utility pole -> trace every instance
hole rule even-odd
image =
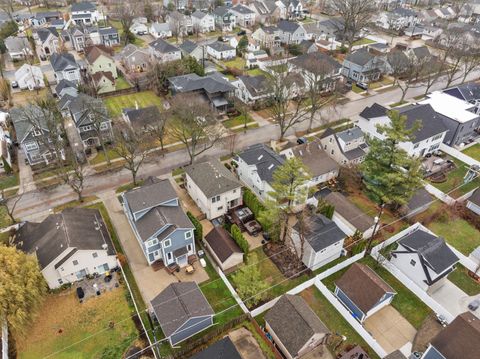
[[[371,235],[367,242],[367,245],[366,245],[364,257],[368,256],[371,252],[371,248],[373,240],[376,234],[378,226],[380,222],[380,219],[383,213],[384,207],[384,203],[382,203],[380,207],[380,210],[378,214],[379,215],[374,218],[374,227]]]

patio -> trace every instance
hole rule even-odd
[[[90,279],[86,278],[80,281],[74,283],[72,287],[75,291],[79,286],[83,289],[85,296],[83,302],[92,297],[97,297],[97,290],[102,294],[109,291],[113,290],[119,286],[119,274],[116,272],[111,272],[112,278],[109,282],[105,282],[105,275],[101,275],[98,277]]]

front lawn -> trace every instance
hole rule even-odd
[[[480,283],[476,282],[473,278],[468,275],[468,271],[465,267],[460,264],[457,264],[455,270],[448,275],[448,279],[454,284],[467,294],[467,295],[472,296],[480,294]]]
[[[127,290],[122,286],[95,298],[91,298],[80,304],[75,295],[74,290],[48,295],[37,318],[31,324],[24,338],[17,338],[18,358],[23,359],[34,359],[54,355],[55,358],[76,358],[80,359],[95,358],[120,358],[137,337],[138,332],[133,321],[130,317],[134,314],[134,310],[130,307],[126,299]],[[110,322],[114,324],[113,328],[109,327]]]
[[[462,151],[464,154],[478,161],[480,161],[480,144],[478,143]]]
[[[480,178],[478,177],[466,184],[463,184],[464,177],[468,170],[468,165],[464,163],[459,160],[452,157],[446,157],[455,163],[456,167],[455,169],[447,173],[446,172],[447,180],[442,183],[430,183],[435,187],[454,198],[457,198],[467,193],[480,186]]]
[[[13,223],[12,222],[10,218],[7,213],[7,211],[3,205],[1,208],[0,206],[0,228],[4,228],[9,226]]]
[[[90,160],[89,161],[90,164],[93,165],[101,163],[106,162],[107,158],[106,160],[105,152],[99,150],[95,157]],[[109,160],[112,160],[119,157],[118,153],[113,150],[113,149],[110,148],[106,150]]]
[[[247,70],[247,74],[251,76],[257,76],[262,75],[266,76],[270,75],[266,72],[258,68],[252,68],[254,69]]]
[[[363,38],[358,40],[353,43],[352,42],[352,46],[356,46],[365,45],[376,43],[376,41],[367,38]]]
[[[240,116],[237,116],[222,122],[222,123],[226,128],[230,128],[242,125],[244,125],[244,116],[242,115],[238,115]],[[247,116],[247,122],[246,120],[247,125],[252,122],[256,122],[248,115]]]
[[[8,175],[4,174],[0,176],[0,190],[1,190],[19,185],[19,181],[18,174],[14,174]]]
[[[240,70],[243,70],[245,67],[246,62],[244,58],[238,57],[235,58],[235,59],[227,61],[224,61],[223,64],[228,67],[236,68]]]
[[[109,112],[112,117],[117,117],[121,115],[122,109],[129,108],[135,108],[136,104],[141,108],[147,107],[152,105],[156,105],[162,112],[163,108],[162,103],[162,99],[156,95],[153,91],[144,91],[135,93],[118,96],[114,96],[110,97],[104,99],[104,102]]]

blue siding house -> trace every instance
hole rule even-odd
[[[165,336],[169,341],[172,346],[176,345],[205,329],[213,325],[213,320],[214,312],[210,305],[198,286],[195,282],[180,282],[171,284],[166,288],[151,301],[151,309],[159,323]]]
[[[363,82],[367,83],[378,80],[384,71],[385,65],[384,61],[380,57],[372,55],[365,47],[346,56],[342,65],[342,75],[348,79],[357,82]]]
[[[149,177],[142,186],[128,191],[122,195],[124,209],[136,237],[149,264],[160,261],[166,266],[178,266],[183,267],[188,264],[188,258],[195,254],[195,244],[193,232],[194,226],[186,215],[181,206],[177,195],[169,180],[160,180],[154,177]]]
[[[335,282],[335,294],[337,298],[351,313],[357,320],[361,323],[371,315],[383,308],[391,303],[396,292],[368,266],[362,264],[354,263],[343,275],[340,279]]]

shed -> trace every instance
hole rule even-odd
[[[212,255],[219,266],[223,271],[227,270],[242,263],[243,261],[243,253],[239,247],[234,241],[229,233],[222,227],[215,227],[205,236],[206,247]]]

